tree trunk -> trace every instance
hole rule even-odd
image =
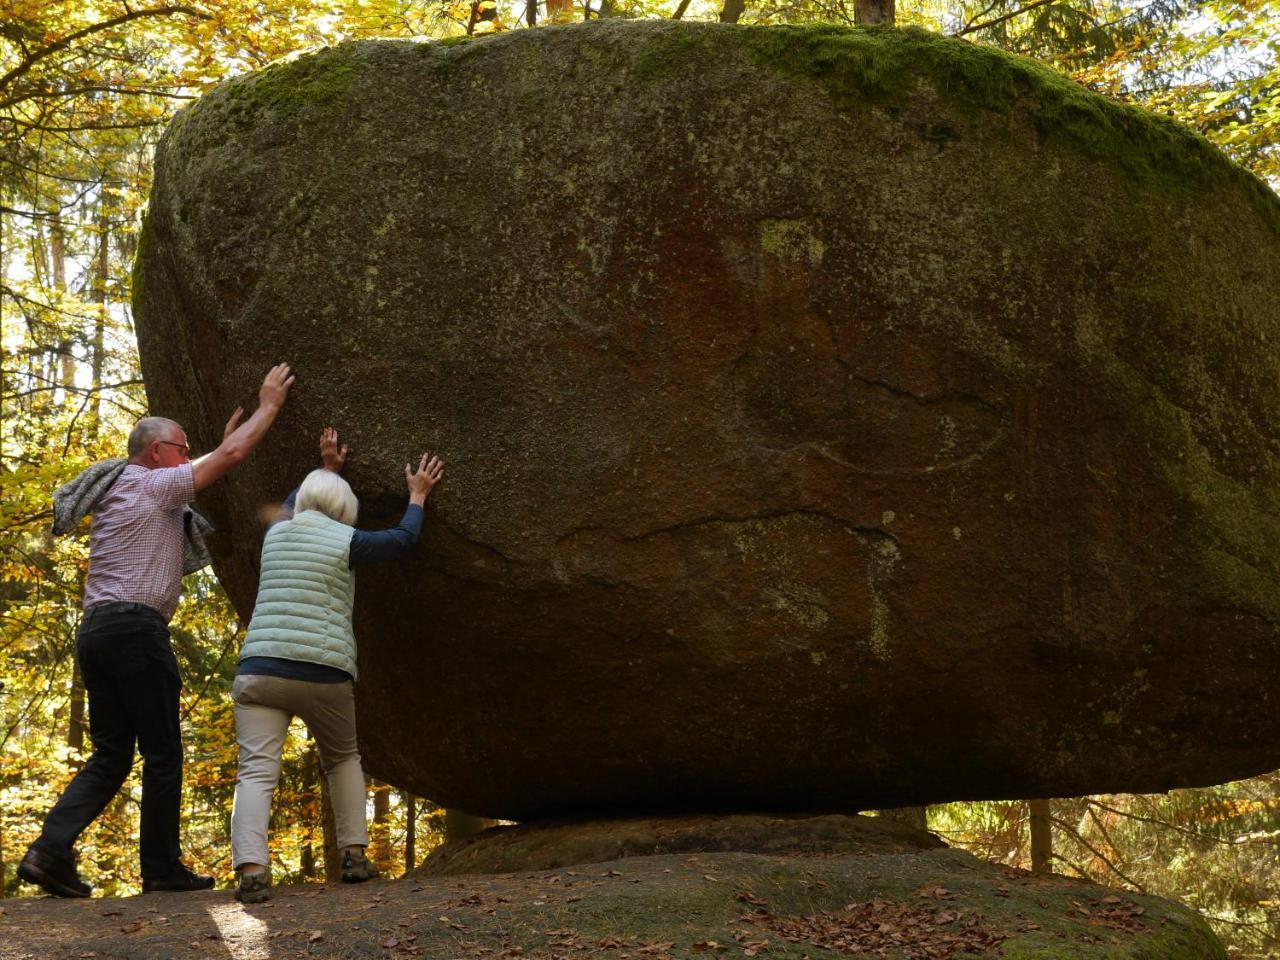
[[[719,15],[719,21],[723,23],[737,23],[745,9],[745,0],[725,0],[723,7]]]
[[[894,26],[896,18],[895,0],[855,0],[855,23],[867,25],[879,25]]]
[[[922,831],[928,831],[927,806],[913,806],[878,811],[881,816],[893,820]]]
[[[370,844],[366,854],[384,876],[390,872],[391,859],[390,840],[389,835],[390,785],[374,780],[370,780],[370,787],[372,791],[374,811],[370,831]]]
[[[52,283],[59,292],[66,292],[65,253],[65,236],[60,212],[55,211],[50,217],[49,248],[51,263]]]
[[[411,871],[416,865],[416,825],[417,807],[415,797],[405,790],[402,794],[405,810],[406,823],[405,834],[404,860],[406,872]]]
[[[444,818],[445,830],[445,840],[451,841],[472,836],[491,825],[491,821],[455,809],[446,809]]]
[[[327,777],[322,772],[319,778],[321,787],[322,815],[324,845],[325,881],[332,883],[341,881],[341,860],[337,844],[336,828]]]
[[[86,729],[85,710],[86,692],[78,663],[73,666],[73,673],[69,714],[67,742],[69,747],[78,754],[83,753]],[[80,756],[73,756],[69,761],[70,768],[77,771],[83,766]]]
[[[314,739],[309,739],[308,747],[303,763],[303,791],[305,796],[312,797],[320,779],[318,752]],[[314,841],[314,821],[309,826],[307,840],[302,850],[300,866],[305,877],[311,878],[316,876],[316,863]],[[323,815],[323,803],[321,809]]]
[[[0,395],[9,392],[9,372],[6,365],[7,353],[3,339],[5,295],[7,268],[5,226],[4,216],[0,213]],[[0,449],[0,473],[6,472],[6,468],[3,458],[2,449]],[[0,206],[8,199],[0,194]],[[4,885],[0,882],[0,891]]]
[[[60,213],[55,212],[50,221],[49,245],[51,269],[54,290],[60,295],[68,294],[66,279],[66,238]],[[57,350],[58,358],[58,381],[65,388],[74,387],[75,375],[75,364],[70,337],[65,337],[58,342]],[[68,399],[72,396],[69,391],[64,396]]]
[[[1046,874],[1052,873],[1052,842],[1050,801],[1046,799],[1029,800],[1032,872]]]
[[[316,868],[314,847],[309,838],[302,848],[300,859],[300,865],[303,876],[309,878],[314,877]]]
[[[537,23],[537,0],[526,0],[526,22],[529,27],[534,27]]]
[[[86,729],[86,693],[78,663],[73,663],[73,672],[70,695],[67,735],[67,744],[75,753],[69,759],[69,767],[74,771],[81,769],[83,761],[79,755],[84,749]],[[51,271],[55,290],[60,296],[68,293],[66,282],[66,251],[65,234],[60,214],[55,214],[50,222],[50,249]],[[59,373],[58,379],[65,392],[64,397],[68,402],[74,398],[72,391],[75,387],[76,365],[71,340],[63,337],[58,346]]]
[[[91,387],[93,391],[91,403],[91,419],[87,430],[94,441],[98,439],[100,426],[102,373],[104,364],[105,330],[107,315],[107,288],[109,280],[109,222],[106,208],[100,200],[97,219],[99,234],[99,242],[94,273],[93,300],[97,307],[95,315],[91,362]]]
[[[0,823],[0,899],[6,898],[6,866],[4,858],[3,829],[3,825]]]
[[[553,22],[567,22],[573,19],[573,4],[572,0],[546,0],[546,15],[547,19]]]

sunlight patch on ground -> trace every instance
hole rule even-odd
[[[270,960],[269,939],[269,930],[267,923],[252,916],[238,902],[209,908],[208,912],[233,960]]]

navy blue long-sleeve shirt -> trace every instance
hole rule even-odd
[[[349,568],[394,559],[410,550],[419,540],[423,518],[423,507],[409,502],[397,527],[374,531],[353,530],[349,551]],[[241,675],[262,675],[318,682],[343,682],[354,679],[346,671],[330,666],[281,658],[259,656],[246,658],[240,661],[237,672]],[[296,487],[283,502],[280,512],[267,529],[292,517],[298,491]]]
[[[376,531],[353,530],[349,554],[349,568],[353,569],[357,566],[394,559],[404,553],[419,541],[423,517],[423,507],[409,502],[397,527]],[[294,488],[282,505],[280,513],[267,528],[292,517],[299,488]]]

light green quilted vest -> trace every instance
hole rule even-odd
[[[275,657],[336,667],[357,677],[356,646],[352,625],[355,580],[348,563],[353,528],[310,509],[270,528],[263,545],[260,581],[255,608],[239,658],[259,656]]]

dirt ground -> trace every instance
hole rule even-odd
[[[1062,877],[1043,878],[981,862],[958,850],[862,855],[778,855],[711,853],[640,856],[534,873],[401,879],[356,885],[303,885],[277,889],[273,901],[247,908],[235,902],[230,890],[74,901],[39,898],[0,900],[0,960],[136,960],[140,958],[275,960],[294,958],[439,958],[443,960],[661,960],[665,958],[758,957],[797,960],[846,956],[917,960],[987,957],[1015,960],[1210,960],[1226,956],[1203,922],[1187,909],[1159,898],[1130,895]]]

